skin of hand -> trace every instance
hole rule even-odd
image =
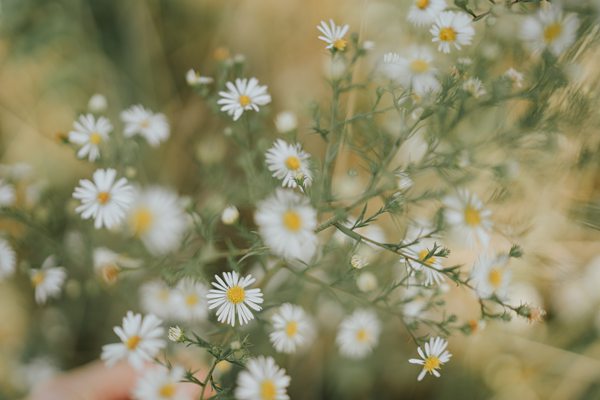
[[[28,400],[131,400],[131,393],[136,383],[139,373],[126,363],[120,363],[112,367],[107,367],[102,363],[97,361],[60,375],[40,384],[34,388]],[[199,397],[200,387],[194,384],[182,383],[183,392],[188,393],[191,400]],[[207,390],[209,397],[212,393]]]

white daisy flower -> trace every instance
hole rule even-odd
[[[298,349],[308,345],[312,340],[314,336],[314,327],[312,321],[306,313],[301,307],[287,303],[284,303],[271,318],[273,329],[269,336],[271,342],[276,350],[283,353],[294,353]]]
[[[271,97],[267,92],[267,86],[260,86],[256,78],[248,79],[236,79],[235,83],[231,82],[226,82],[227,91],[219,91],[220,98],[217,102],[221,107],[222,111],[233,117],[234,122],[238,120],[244,112],[250,110],[259,111],[259,106],[268,105],[271,101]]]
[[[173,316],[176,304],[174,290],[172,289],[162,281],[156,280],[143,284],[140,289],[140,302],[143,310],[148,313],[156,315],[160,318],[165,319],[171,319]]]
[[[15,272],[16,266],[16,254],[8,242],[4,239],[0,237],[0,280],[7,277],[11,275]]]
[[[278,366],[272,357],[266,357],[261,356],[249,360],[246,364],[246,369],[239,374],[237,380],[237,386],[235,390],[235,398],[239,400],[288,400],[287,389],[290,383],[290,377],[286,375],[286,371]]]
[[[343,320],[339,328],[336,341],[342,354],[347,357],[358,359],[363,358],[371,352],[378,342],[381,328],[380,323],[375,313],[369,310],[359,309],[351,315]]]
[[[121,255],[105,247],[98,247],[93,250],[93,263],[94,269],[99,276],[101,276],[104,281],[110,284],[115,283],[122,268],[122,267],[129,268],[135,268],[139,266],[139,261]]]
[[[449,53],[453,46],[460,50],[463,45],[470,45],[475,34],[475,31],[472,25],[472,20],[470,16],[462,12],[445,11],[439,14],[435,22],[430,31],[433,37],[432,41],[438,44],[438,50],[445,53]]]
[[[135,105],[121,112],[121,118],[125,125],[124,133],[125,137],[132,137],[136,135],[142,136],[151,146],[156,147],[162,142],[166,141],[170,135],[170,127],[165,115],[161,113],[154,113],[140,105]]]
[[[145,189],[135,189],[134,194],[134,201],[128,212],[127,221],[130,232],[136,237],[142,240],[147,250],[154,255],[161,255],[176,250],[180,245],[187,226],[187,218],[176,193],[166,188],[158,186],[153,186]]]
[[[282,180],[282,186],[293,188],[298,187],[296,179],[303,181],[307,187],[312,183],[312,175],[308,165],[309,154],[303,151],[300,144],[291,145],[279,138],[270,149],[266,153],[266,162],[269,170],[273,173],[273,177]]]
[[[306,197],[288,190],[278,189],[275,194],[259,203],[255,217],[262,239],[275,255],[281,256],[285,259],[292,259],[296,258],[306,262],[310,260],[316,252],[318,240],[314,231],[317,225],[316,212],[310,205]]]
[[[185,368],[178,366],[173,366],[170,370],[160,366],[156,366],[145,371],[143,375],[138,379],[132,394],[136,400],[190,400],[191,398],[189,394],[182,390],[181,382],[185,374]]]
[[[191,86],[196,86],[209,84],[213,82],[213,78],[205,76],[202,76],[197,72],[193,69],[191,69],[187,71],[186,76],[186,82]]]
[[[482,81],[478,78],[468,78],[463,84],[462,89],[476,99],[482,97],[487,93],[483,85]]]
[[[207,295],[209,309],[217,308],[216,315],[219,322],[227,323],[235,327],[235,319],[237,314],[240,325],[244,325],[254,318],[250,308],[255,311],[259,311],[263,308],[258,304],[263,304],[263,294],[259,288],[245,289],[257,280],[250,275],[240,278],[236,271],[223,273],[223,279],[217,275],[215,275],[216,282],[211,283],[217,289],[211,289]]]
[[[221,220],[223,224],[227,225],[231,225],[233,224],[238,220],[239,216],[239,211],[236,206],[231,205],[233,206],[229,206],[224,209],[221,215]]]
[[[205,285],[190,278],[185,278],[178,283],[173,293],[174,299],[174,309],[177,317],[185,321],[194,321],[206,319],[208,312],[206,298],[208,289]]]
[[[444,200],[444,204],[446,208],[444,214],[447,222],[459,237],[465,240],[469,245],[473,245],[477,241],[485,247],[489,242],[492,223],[491,218],[491,211],[488,210],[475,194],[472,194],[465,190],[459,190],[455,196],[447,196]]]
[[[297,117],[294,112],[288,111],[283,111],[278,113],[274,120],[277,131],[281,134],[291,132],[297,129],[298,123]]]
[[[31,269],[29,272],[31,281],[35,291],[35,299],[38,304],[43,304],[50,298],[55,298],[61,293],[62,287],[67,277],[66,270],[62,267],[56,265],[56,261],[54,256],[49,256],[43,263],[40,269]]]
[[[120,178],[115,182],[116,174],[116,170],[112,169],[97,169],[93,175],[93,182],[86,179],[79,180],[79,186],[74,189],[73,197],[81,201],[81,205],[76,208],[76,212],[81,214],[82,219],[95,218],[94,226],[97,230],[103,227],[112,228],[120,224],[124,218],[127,210],[133,201],[133,191],[126,178]]]
[[[384,65],[388,76],[406,88],[412,89],[417,95],[422,96],[428,93],[436,92],[440,90],[441,86],[436,77],[436,68],[432,65],[433,61],[433,55],[426,47],[415,47],[410,50],[408,57],[403,57],[396,53],[389,53],[384,55]]]
[[[68,138],[70,142],[80,146],[77,156],[79,158],[83,158],[87,156],[89,161],[94,161],[100,157],[100,144],[108,140],[109,133],[113,131],[113,126],[108,119],[104,117],[100,117],[96,120],[92,114],[80,115],[78,120],[74,122],[73,131],[69,132]]]
[[[150,362],[159,351],[166,346],[166,342],[162,338],[165,332],[162,326],[162,321],[151,313],[145,316],[128,311],[126,316],[123,319],[122,326],[114,327],[114,331],[121,341],[121,343],[114,343],[103,346],[101,357],[107,366],[111,366],[123,359],[127,359],[130,365],[139,370],[143,367],[145,362]]]
[[[428,372],[436,377],[440,376],[439,370],[441,366],[449,361],[452,355],[446,350],[447,346],[447,341],[439,337],[434,338],[430,338],[429,342],[424,343],[424,352],[420,346],[417,350],[420,357],[420,359],[409,359],[409,363],[414,364],[422,365],[423,368],[417,379],[421,381]]]
[[[97,119],[91,114],[81,115],[74,123],[73,130],[67,135],[70,142],[80,146],[77,156],[79,158],[87,157],[89,161],[94,161],[100,157],[100,144],[108,140],[109,134],[113,130],[113,126],[107,118],[101,116]]]
[[[437,17],[447,6],[445,0],[414,0],[412,5],[409,10],[407,17],[407,20],[416,26],[424,26],[433,24]]]
[[[16,198],[16,194],[15,189],[13,185],[8,183],[3,179],[0,178],[0,207],[9,207],[15,204]]]
[[[170,341],[177,343],[184,340],[185,336],[183,330],[178,326],[173,326],[168,329],[168,337]]]
[[[479,256],[472,269],[471,278],[476,289],[477,293],[480,298],[487,298],[495,296],[501,299],[505,299],[507,295],[511,274],[507,267],[509,259],[508,255],[502,255],[492,256],[487,254],[483,254]]]
[[[524,75],[520,72],[511,67],[504,73],[504,77],[505,77],[511,82],[514,87],[521,88],[523,85]]]
[[[556,56],[558,56],[574,43],[579,25],[579,21],[576,15],[572,13],[563,16],[561,5],[553,4],[545,9],[540,9],[536,15],[526,18],[522,26],[521,32],[521,36],[531,50],[537,53],[541,52],[546,49]]]
[[[88,109],[93,112],[97,113],[105,111],[108,105],[107,99],[104,95],[96,93],[96,94],[92,95],[89,100],[88,103]]]
[[[425,277],[424,283],[426,286],[437,285],[444,282],[445,276],[440,271],[443,267],[440,258],[435,256],[427,257],[434,244],[433,242],[424,240],[426,241],[420,241],[406,248],[406,254],[421,261],[426,264],[426,266],[415,261],[407,260],[407,265],[418,271],[421,271]]]
[[[344,38],[349,29],[349,25],[337,26],[331,18],[329,21],[329,26],[325,21],[321,21],[317,28],[322,34],[322,36],[318,36],[318,39],[322,40],[327,44],[326,49],[329,49],[333,51],[343,51],[347,48],[348,41]]]

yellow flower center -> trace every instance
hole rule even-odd
[[[89,139],[90,143],[97,145],[102,141],[102,137],[99,133],[95,132],[94,132],[90,134]]]
[[[479,324],[477,320],[473,319],[472,319],[468,321],[469,328],[470,328],[472,333],[473,333],[477,332],[479,328]]]
[[[262,381],[260,388],[261,395],[261,399],[264,400],[275,400],[276,398],[277,392],[276,387],[272,380],[268,379]]]
[[[333,47],[337,50],[340,51],[344,51],[347,45],[347,41],[344,39],[338,39],[333,43]]]
[[[110,200],[111,196],[109,192],[99,192],[97,196],[97,199],[100,204],[105,204]]]
[[[130,350],[135,350],[139,344],[141,340],[141,337],[136,335],[134,335],[127,339],[126,343],[125,343],[127,348]]]
[[[245,95],[241,95],[239,98],[239,104],[243,107],[244,107],[248,106],[251,102],[251,100],[249,96]]]
[[[113,283],[117,280],[120,269],[117,265],[113,264],[109,264],[102,268],[102,276],[106,283]]]
[[[429,0],[417,0],[415,4],[419,9],[423,10],[427,8],[429,4]]]
[[[560,35],[562,31],[562,27],[560,23],[556,22],[546,26],[543,33],[544,39],[546,43],[550,43],[557,39],[559,35]]]
[[[489,273],[488,276],[488,280],[491,285],[495,288],[497,288],[501,285],[503,277],[503,274],[501,270],[496,268],[492,268]]]
[[[368,332],[363,328],[362,328],[358,330],[356,334],[356,339],[357,341],[362,343],[367,341],[369,337]]]
[[[229,301],[234,304],[238,304],[244,301],[245,297],[245,292],[243,288],[237,285],[232,287],[227,290],[226,295]]]
[[[185,297],[185,301],[186,305],[191,306],[193,306],[197,304],[199,300],[197,295],[195,294],[190,294]]]
[[[473,206],[469,205],[468,204],[465,208],[464,213],[465,223],[470,226],[478,226],[481,222],[481,216],[479,210],[475,209]]]
[[[441,29],[440,30],[439,35],[439,39],[442,41],[448,42],[452,42],[456,40],[456,32],[453,28],[449,27],[445,27]]]
[[[170,398],[174,396],[176,389],[174,384],[173,383],[169,383],[160,387],[159,392],[159,396],[163,397],[164,398]]]
[[[433,256],[430,257],[426,259],[427,255],[429,254],[429,250],[425,249],[424,249],[420,251],[418,255],[419,260],[423,261],[426,264],[430,266],[436,261],[435,257]]]
[[[297,212],[291,210],[287,210],[283,215],[283,223],[284,225],[289,231],[296,232],[301,229],[302,223],[301,218]]]
[[[298,330],[298,325],[296,321],[291,321],[287,323],[286,328],[286,334],[288,337],[292,337],[295,336]]]
[[[36,273],[32,275],[31,280],[34,287],[36,287],[43,283],[45,276],[44,272],[40,271],[37,271]]]
[[[410,66],[411,70],[415,73],[423,73],[428,71],[429,69],[429,64],[427,61],[420,59],[416,59],[411,62]]]
[[[297,170],[300,168],[301,164],[301,163],[298,157],[294,156],[290,156],[285,160],[285,164],[288,169],[293,170]]]
[[[439,368],[441,363],[440,362],[439,358],[435,356],[430,356],[425,359],[424,365],[424,369],[428,372],[431,373],[434,369],[438,369]]]
[[[140,236],[147,232],[150,228],[152,224],[153,220],[153,216],[149,209],[144,207],[141,207],[132,214],[131,221],[131,226],[133,231],[135,235]]]
[[[148,128],[150,125],[150,123],[148,119],[143,120],[140,124],[140,127],[144,129]]]

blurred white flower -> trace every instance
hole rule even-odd
[[[400,171],[395,174],[397,179],[397,188],[401,191],[405,191],[409,189],[413,186],[414,182],[408,173],[404,171]]]
[[[30,279],[35,291],[35,299],[38,304],[43,304],[50,298],[58,297],[62,290],[67,274],[64,268],[56,265],[55,256],[49,256],[44,261],[40,269],[32,269],[29,271]]]
[[[438,44],[438,50],[444,53],[450,53],[452,46],[459,50],[465,45],[470,45],[475,34],[475,31],[472,25],[472,18],[465,13],[461,12],[446,11],[439,14],[433,26],[430,31],[433,37],[432,41]]]
[[[377,279],[375,275],[369,272],[363,272],[356,278],[356,284],[358,288],[361,292],[370,292],[374,290],[378,287],[378,283]]]
[[[206,296],[208,300],[208,308],[211,309],[217,308],[216,315],[219,322],[226,323],[235,327],[236,313],[241,326],[255,318],[250,308],[255,311],[259,311],[263,308],[258,304],[263,304],[263,294],[259,288],[248,289],[246,288],[257,280],[250,275],[240,278],[237,272],[223,272],[223,279],[215,274],[215,281],[211,284],[217,289],[211,289]]]
[[[235,398],[238,400],[290,400],[286,390],[290,383],[290,377],[286,375],[286,371],[278,366],[272,357],[261,356],[249,360],[246,364],[246,369],[239,374],[237,380],[237,386],[235,390]]]
[[[208,312],[206,297],[208,289],[203,283],[197,282],[190,278],[183,278],[177,285],[172,294],[174,298],[173,300],[175,315],[183,321],[196,321],[206,319]]]
[[[380,323],[375,313],[368,310],[360,309],[344,319],[340,325],[336,338],[337,343],[341,353],[346,357],[358,359],[363,358],[371,352],[378,342],[381,328]]]
[[[216,102],[222,106],[220,110],[233,117],[234,121],[238,120],[244,112],[250,110],[259,111],[259,106],[268,105],[271,101],[271,97],[267,92],[267,86],[260,86],[258,81],[255,77],[248,79],[236,79],[235,83],[231,82],[226,82],[227,91],[219,91],[220,99]]]
[[[16,196],[15,189],[13,185],[6,182],[0,178],[0,207],[8,207],[13,206],[16,200]]]
[[[288,190],[278,189],[275,194],[259,203],[255,217],[262,239],[275,255],[288,259],[298,259],[308,262],[316,252],[318,240],[314,231],[317,225],[316,212],[310,205],[308,198]]]
[[[487,93],[485,89],[481,80],[477,78],[468,78],[463,84],[462,88],[473,97],[477,99],[483,96]]]
[[[142,285],[140,289],[140,300],[143,310],[148,313],[154,314],[163,319],[172,319],[175,308],[175,297],[173,293],[173,290],[162,281],[157,280],[148,282]]]
[[[406,88],[412,89],[417,95],[422,96],[432,92],[436,92],[440,90],[441,86],[436,77],[436,68],[432,65],[433,59],[433,55],[426,47],[413,47],[406,58],[394,53],[389,53],[384,55],[384,64],[389,76]]]
[[[88,109],[93,112],[97,113],[105,111],[108,105],[107,99],[104,95],[96,93],[96,94],[92,95],[89,100],[88,103]]]
[[[300,144],[291,145],[279,138],[270,149],[266,153],[266,161],[268,169],[273,173],[273,177],[282,181],[282,187],[294,188],[298,186],[296,179],[303,181],[305,186],[309,186],[312,182],[312,175],[308,165],[309,154],[303,151]]]
[[[76,208],[76,212],[81,214],[82,219],[95,218],[94,226],[97,230],[103,227],[111,228],[115,227],[121,223],[125,216],[126,212],[133,202],[133,190],[126,178],[120,178],[115,182],[116,174],[116,170],[112,169],[97,169],[93,175],[93,182],[86,179],[79,180],[79,186],[74,189],[73,197],[81,201],[81,205]]]
[[[7,277],[11,275],[15,272],[16,264],[16,254],[9,243],[4,239],[0,237],[0,280]]]
[[[107,366],[111,366],[123,359],[127,359],[130,365],[139,370],[143,367],[145,362],[151,362],[153,358],[160,350],[166,346],[166,342],[162,338],[164,334],[164,329],[161,320],[152,314],[144,316],[128,311],[122,322],[122,326],[115,326],[114,331],[121,341],[121,343],[110,344],[103,346],[101,357]]]
[[[417,350],[420,357],[420,359],[410,359],[409,363],[423,366],[423,368],[417,379],[421,381],[428,372],[436,377],[440,377],[439,370],[441,366],[449,361],[452,355],[446,350],[448,343],[446,340],[439,337],[432,338],[424,344],[424,352],[420,346]]]
[[[153,186],[148,188],[135,190],[133,203],[129,210],[127,220],[130,232],[135,236],[141,239],[149,252],[154,255],[166,254],[177,249],[180,245],[187,226],[186,215],[180,204],[177,194],[169,189],[158,186]]]
[[[327,44],[326,49],[329,49],[333,51],[344,51],[348,43],[344,37],[349,29],[349,25],[337,26],[331,18],[329,21],[329,26],[325,21],[321,21],[317,28],[323,35],[317,37],[321,40]]]
[[[77,156],[79,158],[83,158],[87,156],[89,161],[94,161],[100,157],[100,144],[108,140],[109,134],[113,130],[113,126],[107,118],[101,116],[97,119],[91,114],[81,115],[74,123],[73,129],[68,136],[70,142],[80,146]]]
[[[170,369],[160,366],[154,366],[147,369],[137,381],[133,391],[133,395],[136,400],[192,400],[191,396],[183,390],[181,382],[185,374],[184,368],[179,366],[174,366]]]
[[[314,336],[314,327],[312,321],[306,313],[301,307],[287,303],[284,303],[271,318],[273,329],[269,336],[271,342],[276,350],[283,353],[294,353],[300,348],[304,347],[310,343]]]
[[[213,78],[205,76],[202,76],[197,72],[193,69],[191,69],[187,71],[186,76],[186,82],[191,86],[195,86],[209,84],[213,82]]]
[[[538,53],[547,49],[557,57],[575,42],[579,21],[576,15],[570,13],[564,16],[560,4],[553,4],[545,9],[540,9],[535,16],[528,16],[523,23],[521,31],[521,37],[532,51]]]
[[[239,211],[236,206],[231,205],[231,206],[226,207],[223,211],[221,215],[221,220],[223,224],[227,225],[231,225],[235,223],[238,219],[239,217]]]
[[[282,111],[276,115],[275,121],[275,125],[278,132],[284,134],[282,133],[287,133],[293,131],[297,128],[298,122],[295,113],[288,111]]]
[[[479,256],[473,267],[471,274],[471,278],[479,297],[484,298],[488,298],[494,295],[501,299],[506,299],[510,280],[511,274],[507,267],[509,259],[508,255],[498,255],[494,256],[484,253]]]
[[[424,26],[433,24],[438,16],[447,6],[445,0],[413,0],[413,3],[410,8],[407,16],[407,20],[416,26]]]
[[[446,208],[444,214],[447,222],[458,236],[468,244],[472,246],[477,240],[484,247],[488,246],[492,226],[491,213],[484,205],[475,194],[472,194],[465,190],[458,190],[455,196],[447,196],[444,200],[444,204]]]
[[[165,115],[161,113],[154,113],[140,105],[135,105],[121,112],[121,118],[125,125],[124,133],[125,137],[132,137],[136,135],[142,136],[151,146],[156,147],[162,142],[166,141],[170,135],[170,127]]]
[[[114,283],[117,279],[122,267],[131,268],[135,268],[139,266],[140,262],[137,260],[131,259],[121,255],[105,247],[98,247],[93,250],[93,262],[94,270],[102,277],[104,281],[110,284]]]
[[[511,66],[504,74],[505,77],[511,82],[514,87],[521,88],[523,85],[524,75],[513,68]]]

